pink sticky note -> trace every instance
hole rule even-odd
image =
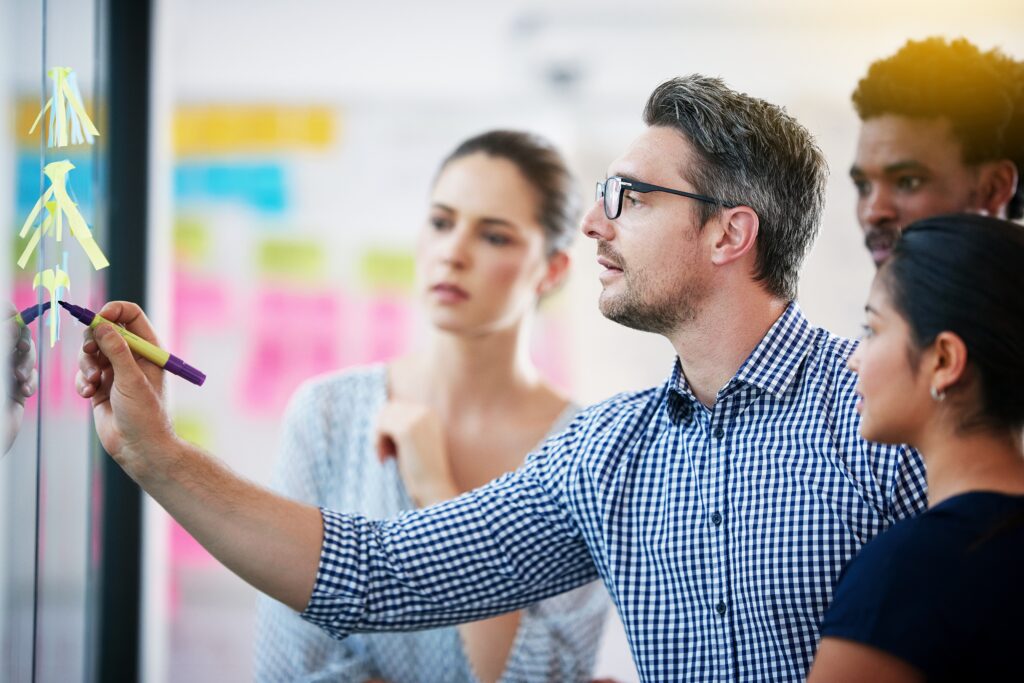
[[[411,335],[412,313],[410,305],[406,299],[378,293],[366,301],[363,309],[365,317],[364,334],[365,345],[363,349],[362,362],[371,363],[389,360],[403,353],[408,347]]]
[[[267,288],[257,294],[249,316],[251,328],[247,337],[251,346],[247,349],[240,391],[240,402],[247,411],[258,414],[279,415],[293,392],[305,379],[340,367],[341,296],[334,292],[301,292]]]
[[[216,567],[218,563],[188,532],[171,518],[169,522],[169,550],[170,570],[168,584],[168,603],[172,616],[176,615],[180,606],[181,594],[180,580],[183,569],[206,569]]]
[[[187,344],[197,329],[212,331],[226,328],[232,324],[229,315],[231,311],[229,285],[223,278],[200,276],[183,269],[177,269],[174,275],[173,296],[172,347],[178,355],[188,357]]]
[[[188,566],[206,566],[216,564],[216,560],[182,527],[175,520],[169,520],[170,528],[169,538],[171,563],[173,567]]]
[[[17,310],[22,310],[34,304],[38,303],[39,299],[38,292],[32,288],[32,278],[28,277],[26,280],[16,279],[13,293],[14,305]],[[42,301],[47,301],[47,297],[43,294]]]

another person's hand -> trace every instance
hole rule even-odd
[[[9,373],[7,377],[7,391],[4,420],[3,450],[4,454],[11,448],[22,424],[26,400],[38,391],[39,378],[36,366],[36,350],[30,331],[26,326],[20,325],[12,320],[6,323],[7,344],[5,350],[9,348]]]
[[[164,405],[163,370],[147,360],[134,355],[123,338],[109,324],[103,324],[87,330],[79,359],[79,370],[76,376],[76,389],[82,397],[91,399],[96,429],[105,450],[136,480],[144,472],[147,462],[145,454],[177,440]],[[130,331],[155,345],[160,345],[142,308],[130,302],[116,301],[107,303],[97,314],[112,322],[121,324]]]
[[[419,506],[427,506],[455,497],[459,492],[454,482],[447,454],[443,425],[435,413],[428,407],[415,403],[400,401],[389,401],[380,412],[377,423],[377,451],[382,462],[389,457],[396,457],[401,477],[413,501]]]

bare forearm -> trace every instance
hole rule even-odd
[[[323,532],[320,510],[279,496],[240,477],[214,458],[191,444],[178,440],[161,447],[161,453],[147,456],[145,471],[128,471],[144,489],[202,545],[225,566],[259,590],[298,611],[305,609],[312,591],[318,566]]]
[[[241,478],[201,450],[175,436],[163,397],[164,371],[155,364],[137,358],[113,323],[119,323],[152,345],[160,345],[142,309],[129,302],[110,302],[97,314],[105,319],[102,325],[87,330],[80,354],[76,385],[79,394],[91,402],[97,435],[112,458],[222,563],[258,589],[299,611],[307,606],[316,577],[323,532],[319,510],[277,496]]]

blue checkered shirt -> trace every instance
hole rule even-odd
[[[819,637],[819,626],[841,568],[862,546],[896,521],[926,508],[924,465],[911,449],[870,444],[859,437],[853,374],[845,364],[856,343],[811,326],[793,302],[707,409],[694,397],[677,362],[665,385],[615,397],[582,412],[565,431],[547,441],[520,469],[456,499],[384,522],[323,510],[324,538],[314,591],[303,616],[338,637],[361,631],[420,629],[465,621],[516,609],[601,577],[620,613],[643,681],[800,681],[805,677]]]

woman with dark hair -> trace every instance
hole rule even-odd
[[[929,510],[917,517],[901,522],[866,545],[842,572],[822,628],[822,639],[809,681],[1024,681],[1024,576],[1024,446],[1024,228],[1011,222],[975,215],[946,215],[913,223],[902,235],[889,262],[878,271],[868,298],[864,338],[848,364],[857,373],[862,436],[884,443],[908,443],[919,450],[927,468]]]
[[[540,298],[560,285],[569,265],[567,251],[577,230],[578,206],[574,182],[559,152],[541,137],[514,131],[491,131],[462,142],[443,162],[433,184],[427,219],[416,246],[417,291],[430,327],[409,354],[386,363],[334,373],[307,383],[295,395],[287,413],[276,479],[278,491],[301,501],[378,518],[397,517],[403,510],[444,502],[519,467],[528,453],[550,433],[564,427],[578,409],[542,379],[529,356],[530,323]],[[609,598],[597,582],[517,612],[459,626],[414,633],[359,635],[336,641],[283,605],[261,597],[256,646],[256,679],[261,681],[310,680],[405,683],[492,681],[571,681],[589,678]],[[486,452],[472,445],[489,443]]]

